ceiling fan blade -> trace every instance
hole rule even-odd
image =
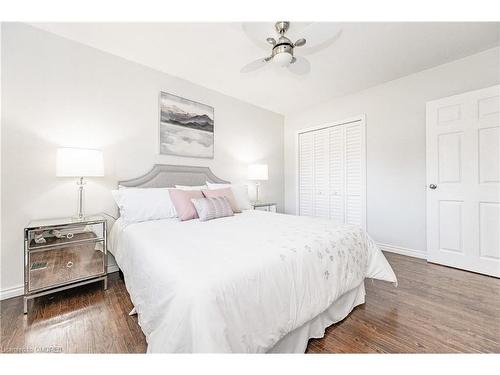
[[[306,39],[302,38],[298,40],[294,43],[294,47],[300,47],[305,45],[306,43]]]
[[[288,70],[295,74],[300,75],[305,75],[309,73],[311,69],[311,67],[310,63],[305,57],[299,56],[298,57],[294,57],[294,62],[290,64],[287,66]]]
[[[260,22],[246,22],[242,24],[242,28],[247,37],[252,41],[254,45],[269,52],[270,46],[266,40],[267,38],[276,36],[276,32],[272,23]]]
[[[342,29],[338,23],[324,22],[322,23],[313,23],[305,27],[298,32],[296,37],[304,38],[307,40],[307,44],[300,50],[302,55],[312,54],[317,52],[330,46],[338,40],[342,33]]]
[[[240,72],[243,73],[248,73],[259,69],[265,66],[269,60],[269,58],[261,58],[259,59],[254,61],[247,64],[241,68]]]
[[[275,46],[277,42],[276,41],[274,38],[268,37],[266,40],[270,45]]]

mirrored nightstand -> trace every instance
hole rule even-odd
[[[27,313],[27,304],[30,299],[93,282],[104,281],[104,289],[107,289],[107,258],[106,219],[101,216],[90,216],[77,221],[71,218],[40,220],[30,222],[24,230],[25,286],[24,303],[24,313]]]
[[[276,203],[264,202],[252,202],[251,205],[252,209],[257,210],[265,211],[270,212],[277,212],[277,205]]]

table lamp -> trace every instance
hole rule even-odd
[[[260,182],[258,181],[267,181],[268,179],[268,165],[266,164],[253,164],[248,166],[248,179],[256,181],[256,202],[259,202],[259,192]]]
[[[104,176],[103,159],[102,151],[93,149],[73,148],[57,148],[56,173],[56,177],[78,177],[77,185],[78,187],[78,212],[76,219],[81,220],[85,219],[83,205],[84,186],[86,183],[83,177],[97,177]]]

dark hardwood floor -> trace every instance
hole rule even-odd
[[[500,352],[500,280],[485,276],[427,263],[423,260],[385,253],[400,280],[398,288],[385,282],[366,280],[367,293],[366,304],[357,307],[346,319],[328,328],[324,338],[311,340],[307,349],[307,353],[415,353]],[[127,316],[132,306],[123,283],[117,273],[110,275],[108,291],[103,291],[100,284],[90,285],[35,300],[27,317],[22,312],[22,298],[18,297],[0,302],[0,313],[1,337],[0,352],[28,352],[47,351],[71,353],[141,353],[146,351],[146,342],[135,316]]]

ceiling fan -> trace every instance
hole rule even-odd
[[[245,65],[240,71],[242,73],[248,73],[259,69],[267,65],[271,62],[280,67],[286,68],[293,73],[300,75],[309,73],[310,69],[310,63],[304,56],[294,56],[295,48],[301,47],[301,55],[312,54],[331,45],[341,35],[341,30],[337,25],[329,23],[313,23],[297,31],[301,37],[294,42],[289,37],[285,35],[290,29],[290,22],[286,21],[279,21],[274,24],[274,28],[278,34],[278,38],[268,37],[264,41],[265,33],[268,33],[267,24],[257,23],[247,23],[243,24],[243,30],[252,41],[260,47],[268,50],[271,45],[271,53],[268,57],[260,58]],[[307,42],[309,47],[304,47]]]

